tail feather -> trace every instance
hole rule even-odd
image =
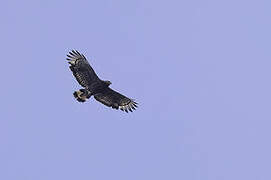
[[[78,102],[84,102],[91,97],[89,96],[88,92],[84,89],[80,89],[79,91],[75,91],[73,94],[73,95]]]

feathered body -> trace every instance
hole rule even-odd
[[[113,90],[109,87],[111,83],[110,81],[104,81],[99,78],[93,69],[88,62],[84,55],[78,52],[73,50],[67,55],[67,59],[70,65],[70,69],[78,82],[84,89],[80,89],[80,90],[73,93],[74,97],[80,102],[84,102],[88,99],[93,95],[95,99],[105,105],[114,109],[120,109],[126,112],[135,110],[138,104],[133,100]]]

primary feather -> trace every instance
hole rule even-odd
[[[132,111],[136,109],[137,105],[136,105],[137,103],[133,100],[115,91],[108,87],[109,88],[106,88],[101,92],[95,95],[94,96],[95,99],[100,102],[107,106],[111,107],[114,109],[120,109],[123,111],[129,112],[128,111],[128,110],[132,112]]]
[[[70,52],[69,53],[67,56],[68,57],[67,59],[70,65],[70,68],[73,74],[80,85],[84,87],[88,87],[89,86],[93,83],[99,80],[99,79],[92,67],[90,65],[85,57],[77,51],[74,51],[74,50]]]

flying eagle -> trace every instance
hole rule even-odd
[[[135,110],[138,104],[134,100],[127,97],[109,88],[109,85],[112,83],[109,81],[105,81],[100,79],[95,72],[88,62],[84,55],[79,53],[78,51],[72,50],[67,56],[68,63],[70,64],[69,68],[70,68],[78,83],[84,88],[74,92],[73,94],[77,101],[84,102],[88,99],[93,95],[95,99],[105,105],[114,109],[119,109],[126,112]]]

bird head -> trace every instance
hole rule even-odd
[[[108,86],[112,84],[111,82],[107,80],[108,81],[104,81],[107,86],[108,84]]]

